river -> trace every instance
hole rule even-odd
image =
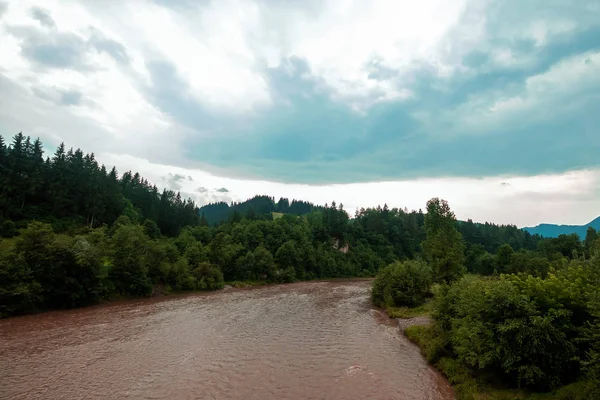
[[[369,305],[369,280],[306,282],[249,289],[231,289],[218,292],[127,301],[68,311],[60,311],[0,320],[0,398],[5,399],[370,399],[454,399],[449,384],[424,361],[417,347],[406,340],[400,332],[397,323]]]

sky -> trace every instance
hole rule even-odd
[[[528,226],[540,223],[585,224],[600,215],[600,2],[596,0],[416,0],[300,0],[138,0],[118,1],[0,0],[0,134],[8,138],[19,132],[41,138],[49,155],[60,142],[95,154],[98,160],[121,171],[137,171],[160,187],[178,190],[201,205],[216,201],[240,201],[257,194],[302,199],[321,204],[337,201],[352,214],[356,208],[383,205],[419,210],[431,196],[447,199],[458,218]]]

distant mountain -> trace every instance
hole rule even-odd
[[[308,202],[296,200],[289,201],[287,198],[281,198],[276,203],[274,198],[266,195],[259,195],[245,201],[230,204],[223,202],[213,203],[203,206],[199,209],[200,215],[204,215],[204,217],[209,224],[213,225],[233,218],[236,213],[241,217],[252,215],[259,217],[269,216],[273,213],[279,213],[297,215],[305,215],[320,207]]]
[[[592,227],[596,229],[596,230],[600,230],[600,217],[596,218],[596,219],[585,225],[565,225],[545,224],[541,224],[534,227],[526,227],[522,229],[532,234],[538,234],[545,237],[555,238],[562,234],[570,234],[574,233],[578,234],[581,239],[585,239],[586,234],[588,227]]]

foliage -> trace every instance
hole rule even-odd
[[[503,275],[499,278],[485,279],[472,276],[466,277],[451,286],[438,291],[435,298],[434,315],[437,327],[446,342],[446,350],[461,364],[481,374],[490,374],[501,378],[510,385],[539,389],[552,389],[575,380],[588,359],[593,364],[594,352],[590,350],[592,339],[585,341],[584,328],[594,321],[590,303],[592,297],[598,290],[596,274],[590,263],[572,261],[560,269],[551,269],[546,277],[536,277],[523,273],[516,275]]]
[[[15,237],[17,233],[16,231],[16,227],[14,222],[10,220],[4,220],[0,225],[0,237],[9,238]]]
[[[552,238],[543,240],[538,243],[539,250],[545,254],[550,259],[557,259],[562,257],[571,258],[577,258],[584,254],[584,248],[580,240],[580,237],[576,234],[561,234],[556,238]]]
[[[276,277],[276,281],[279,283],[291,283],[295,281],[296,281],[296,272],[294,268],[293,267],[289,267],[279,271],[280,272]]]
[[[374,304],[383,307],[418,306],[424,303],[430,292],[432,281],[432,276],[431,269],[425,262],[414,260],[409,261],[392,263],[380,271],[373,282],[371,295]]]
[[[119,178],[116,169],[108,170],[97,162],[93,153],[85,154],[79,149],[68,149],[61,143],[53,156],[44,160],[44,151],[40,139],[33,140],[20,133],[15,135],[9,147],[0,144],[0,168],[2,175],[0,194],[0,220],[5,219],[0,226],[0,232],[5,238],[15,234],[14,225],[21,221],[40,220],[56,223],[58,230],[63,231],[69,228],[68,221],[78,221],[75,225],[83,223],[91,227],[113,224],[119,215],[126,215],[133,223],[146,219],[154,223],[156,227],[148,223],[148,234],[152,237],[158,237],[158,230],[168,236],[177,235],[182,226],[200,224],[198,210],[193,201],[182,199],[180,194],[167,190],[161,192],[138,174],[127,171]]]
[[[587,400],[599,398],[597,394],[598,386],[593,381],[583,380],[570,384],[548,393],[534,393],[522,390],[494,385],[485,381],[481,375],[477,375],[465,365],[449,355],[444,346],[444,341],[440,339],[440,334],[435,325],[414,325],[405,329],[404,334],[411,341],[419,346],[422,353],[428,361],[434,364],[447,378],[453,386],[457,400]]]
[[[287,198],[280,198],[277,203],[273,197],[261,195],[258,195],[243,202],[233,202],[229,204],[222,202],[208,204],[200,208],[200,213],[208,224],[213,225],[229,221],[239,220],[242,217],[252,220],[263,219],[275,219],[283,217],[284,214],[299,215],[306,215],[314,210],[318,210],[322,208],[308,202],[297,200],[292,200],[291,205]]]
[[[465,272],[464,262],[465,262],[463,238],[456,228],[456,219],[447,202],[437,198],[428,201],[427,206],[427,213],[425,217],[425,222],[426,238],[423,244],[423,255],[432,268],[435,281],[449,283],[459,279]]]
[[[198,265],[193,271],[194,276],[197,280],[196,288],[202,290],[216,290],[224,288],[224,281],[223,274],[219,268],[207,262],[203,262]]]
[[[117,285],[117,287],[121,293],[141,296],[148,295],[152,292],[152,286],[148,274],[148,245],[149,239],[146,235],[142,226],[136,225],[125,225],[118,228],[115,232],[112,239],[112,252],[113,256],[112,267],[110,277]]]

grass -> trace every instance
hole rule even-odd
[[[229,285],[236,288],[240,288],[257,286],[261,286],[269,284],[269,282],[265,281],[232,281],[230,282],[225,282],[226,285]]]
[[[272,212],[272,216],[273,220],[275,220],[283,217],[284,215],[284,213],[276,212]]]
[[[471,370],[457,360],[452,358],[443,350],[444,344],[440,336],[431,325],[416,325],[405,328],[404,334],[409,340],[419,346],[424,357],[441,372],[445,375],[454,388],[457,400],[591,400],[595,398],[593,393],[594,383],[587,381],[576,382],[548,393],[531,393],[521,390],[492,387],[474,374]]]
[[[387,307],[386,310],[390,318],[401,318],[406,319],[423,316],[431,317],[432,306],[432,302],[428,302],[423,305],[416,307],[411,308],[407,307]]]

